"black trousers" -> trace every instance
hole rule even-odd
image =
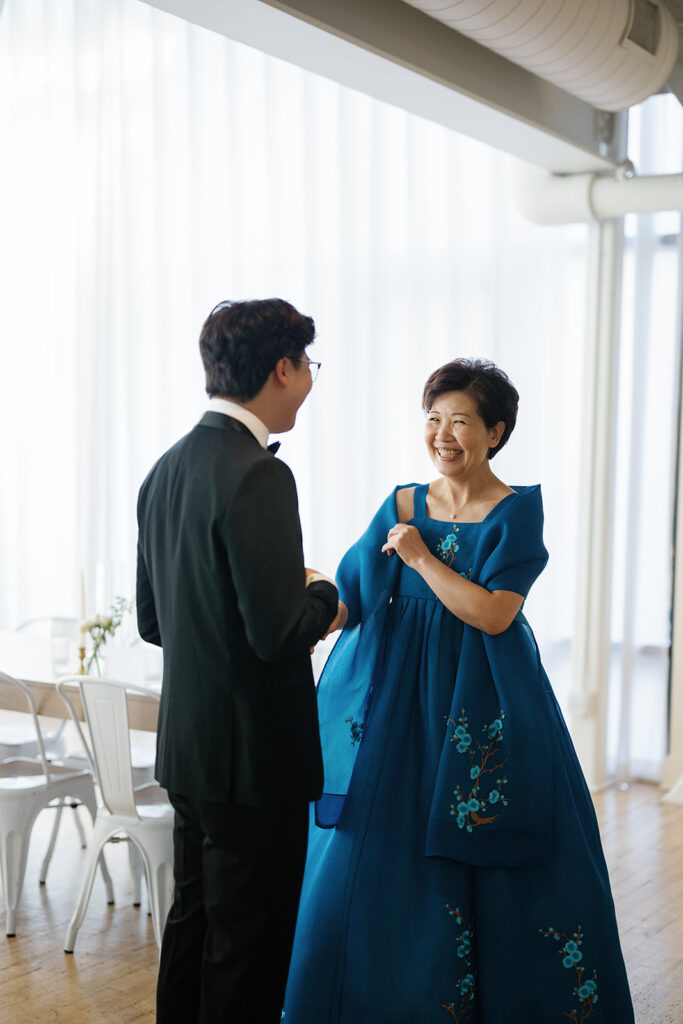
[[[175,897],[163,935],[157,992],[157,1024],[279,1024],[292,947],[307,845],[308,803],[284,807],[253,807],[197,800],[170,792],[169,796],[175,811],[174,842]]]

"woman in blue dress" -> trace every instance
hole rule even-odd
[[[327,791],[316,805],[284,1012],[285,1024],[559,1024],[633,1024],[633,1012],[596,816],[566,727],[540,660],[535,639],[522,611],[525,596],[546,563],[540,487],[509,487],[493,474],[490,460],[508,440],[516,422],[518,394],[504,373],[488,361],[457,360],[433,372],[425,387],[426,446],[440,477],[429,485],[398,486],[381,507],[363,536],[342,559],[337,580],[349,617],[323,672],[318,695]]]

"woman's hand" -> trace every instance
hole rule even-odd
[[[325,633],[321,638],[321,640],[325,640],[329,635],[337,630],[343,629],[348,619],[348,608],[342,601],[338,601],[338,609],[337,614],[328,627],[327,631]],[[315,644],[309,648],[310,655],[313,655],[315,648]]]
[[[325,639],[331,633],[344,628],[348,618],[348,608],[342,601],[338,601],[338,611],[336,616],[329,626],[322,639]]]
[[[397,523],[388,533],[387,541],[381,550],[389,556],[396,552],[405,564],[414,569],[429,556],[429,551],[421,537],[419,531],[416,527],[403,523]]]

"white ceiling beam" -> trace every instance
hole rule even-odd
[[[522,159],[555,172],[606,170],[625,157],[625,117],[605,114],[398,0],[246,0],[141,0],[153,6],[486,143]]]

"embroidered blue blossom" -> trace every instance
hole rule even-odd
[[[500,791],[507,782],[507,777],[503,776],[494,780],[485,778],[494,774],[507,763],[507,759],[497,760],[500,744],[503,738],[503,721],[506,715],[501,709],[500,716],[481,730],[488,742],[473,741],[464,707],[457,721],[450,718],[446,719],[452,728],[451,742],[455,742],[458,753],[467,753],[470,762],[469,779],[473,782],[468,794],[458,783],[453,791],[457,801],[450,806],[450,815],[456,818],[457,827],[472,833],[474,827],[492,822],[499,815],[491,813],[491,805],[507,806],[509,801]],[[486,788],[489,783],[492,787],[487,794]]]
[[[364,730],[364,723],[355,720],[351,717],[347,717],[345,722],[350,724],[351,744],[359,743],[362,739]]]
[[[458,740],[457,748],[458,752],[463,753],[469,748],[472,742],[472,736],[467,732],[466,723],[463,727],[462,723],[455,728],[452,740]]]
[[[597,986],[595,981],[592,979],[588,979],[577,991],[577,995],[582,1001],[586,1001],[596,993]]]
[[[459,958],[463,958],[469,954],[471,950],[470,937],[470,932],[465,930],[460,937],[460,943],[457,949],[457,954]]]
[[[571,967],[582,960],[582,954],[578,948],[577,943],[571,940],[566,943],[564,949],[567,955],[562,962],[567,969]]]
[[[583,934],[580,924],[571,938],[565,933],[561,933],[551,927],[547,929],[538,929],[541,934],[562,944],[558,951],[562,957],[562,962],[565,969],[574,969],[576,973],[576,984],[571,993],[578,999],[580,1005],[569,1011],[564,1011],[564,1016],[576,1024],[583,1024],[591,1015],[598,1000],[597,987],[597,972],[593,971],[592,977],[584,978],[585,967],[579,965],[583,959],[583,953],[579,947],[583,945]]]
[[[472,944],[474,932],[472,926],[467,924],[459,908],[446,905],[446,909],[449,915],[454,918],[462,930],[457,937],[457,955],[461,964],[461,975],[455,986],[459,993],[459,1002],[441,1003],[441,1007],[445,1010],[456,1024],[465,1024],[472,1020],[472,1016],[475,1006],[475,992],[476,972],[471,960]]]
[[[487,730],[489,739],[502,739],[502,732],[503,728],[501,719],[497,719],[489,725]]]
[[[462,980],[460,987],[460,992],[464,995],[470,991],[474,986],[474,977],[470,972]]]
[[[435,551],[445,564],[451,567],[456,554],[459,549],[458,539],[457,535],[459,531],[458,525],[454,525],[452,531],[445,538],[441,538],[439,544]]]

